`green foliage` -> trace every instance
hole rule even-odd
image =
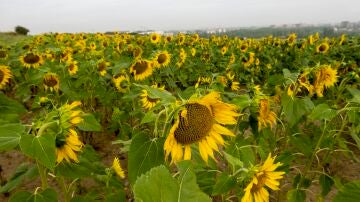
[[[355,181],[348,183],[343,186],[336,195],[334,199],[334,202],[344,202],[342,201],[351,202],[356,202],[360,200],[360,181]]]
[[[6,151],[14,148],[19,144],[21,136],[25,132],[25,128],[22,124],[14,123],[12,124],[6,124],[0,125],[0,151]]]
[[[23,35],[27,35],[29,31],[30,30],[22,26],[16,26],[15,28],[15,32],[18,34]]]

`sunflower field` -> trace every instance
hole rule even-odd
[[[66,202],[113,201],[193,202],[220,201],[264,202],[269,201],[328,201],[343,202],[360,201],[360,37],[341,36],[337,38],[321,37],[318,33],[299,39],[295,33],[279,38],[270,36],[258,39],[221,36],[201,37],[197,34],[160,35],[156,33],[145,35],[121,33],[108,34],[98,33],[50,33],[28,37],[15,43],[0,45],[0,140],[1,162],[0,176],[2,199],[12,202],[23,201],[62,201]]]

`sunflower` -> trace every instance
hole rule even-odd
[[[134,79],[137,80],[143,80],[148,77],[152,74],[153,69],[152,65],[150,61],[146,60],[139,59],[134,63],[131,65],[130,69],[130,73],[134,75]]]
[[[43,79],[43,83],[46,91],[47,90],[49,89],[51,92],[54,91],[58,92],[59,88],[59,78],[57,74],[53,73],[49,73],[45,74],[45,75]]]
[[[0,90],[4,88],[4,87],[9,81],[9,80],[12,76],[12,74],[8,66],[2,65],[0,65]]]
[[[171,59],[171,55],[166,51],[161,51],[163,52],[158,52],[155,57],[154,59],[155,65],[155,67],[161,68],[159,67],[165,67],[169,64]]]
[[[229,64],[228,65],[234,64],[236,59],[235,54],[233,53],[231,53],[231,55],[229,59]]]
[[[23,66],[25,66],[27,68],[37,68],[44,63],[44,61],[41,55],[42,54],[40,54],[33,52],[29,52],[24,55],[20,56],[19,59]]]
[[[70,75],[74,75],[76,74],[78,70],[78,66],[77,63],[79,62],[72,60],[74,61],[70,61],[68,64],[67,69]]]
[[[240,83],[234,80],[235,74],[234,74],[230,72],[227,75],[228,80],[227,85],[232,91],[237,91],[241,88],[239,87]]]
[[[255,59],[255,53],[251,52],[250,52],[247,57],[243,57],[241,60],[243,64],[245,67],[249,67],[250,65],[254,63]]]
[[[156,44],[160,42],[161,38],[161,36],[157,33],[153,33],[151,34],[150,35],[150,42],[154,44]]]
[[[89,45],[89,49],[92,50],[96,50],[97,47],[95,43],[93,42],[92,41]]]
[[[191,48],[191,56],[193,56],[193,58],[196,54],[196,49],[195,48]]]
[[[211,82],[211,78],[209,77],[199,77],[197,83],[195,85],[195,89],[197,89],[200,84],[210,84]]]
[[[308,73],[309,72],[305,72],[303,73],[299,76],[298,81],[301,87],[302,87],[306,88],[310,95],[311,96],[312,96],[314,88],[310,83],[307,77]]]
[[[265,187],[267,187],[273,190],[279,190],[279,180],[282,179],[285,172],[275,171],[278,167],[283,164],[279,162],[274,164],[275,157],[272,158],[270,153],[263,165],[259,167],[255,167],[255,173],[252,178],[252,179],[245,189],[244,188],[245,193],[240,202],[264,202],[269,201],[269,193]]]
[[[293,45],[295,43],[297,36],[295,33],[293,33],[289,35],[287,39],[287,41],[289,45]]]
[[[143,51],[144,50],[140,47],[134,47],[132,50],[132,54],[134,58],[141,58]]]
[[[180,32],[177,36],[177,44],[180,46],[184,44],[186,38],[185,34],[181,33]]]
[[[329,49],[329,44],[326,42],[324,42],[320,44],[316,47],[316,52],[321,53],[326,53]]]
[[[239,47],[241,52],[246,52],[248,48],[248,44],[246,42],[242,42],[244,43],[241,43],[240,47]]]
[[[144,89],[143,91],[142,89],[142,92],[140,96],[141,98],[142,106],[146,109],[148,110],[152,108],[161,101],[160,100],[159,98],[151,98],[148,93],[148,91]],[[165,89],[164,85],[163,87],[158,87],[158,85],[156,84],[154,85],[153,85],[150,87],[155,88],[160,90],[164,90]]]
[[[122,168],[121,169],[121,165],[119,160],[116,156],[113,161],[112,167],[116,174],[122,179],[126,178],[125,177],[125,174]]]
[[[64,131],[68,130],[70,128],[74,127],[83,121],[83,120],[81,117],[81,115],[82,111],[78,109],[74,110],[74,109],[79,107],[81,104],[81,102],[77,101],[75,101],[70,104],[66,104],[62,106],[59,110],[61,115],[60,119],[60,123],[61,127],[63,130]]]
[[[81,151],[82,146],[83,148],[83,143],[80,141],[76,131],[75,130],[70,128],[67,133],[66,135],[57,135],[56,140],[56,150],[57,160],[56,158],[57,163],[61,163],[64,159],[68,162],[69,162],[73,161],[78,163],[79,161],[77,157],[77,152]]]
[[[313,35],[310,35],[309,37],[308,35],[307,42],[310,46],[311,45],[314,43],[314,39]]]
[[[223,46],[221,49],[221,54],[224,55],[225,55],[228,49],[228,47],[227,46]]]
[[[261,99],[259,105],[258,125],[258,129],[259,131],[264,128],[268,126],[266,125],[270,125],[271,127],[276,124],[276,116],[275,112],[271,111],[270,106],[269,99]]]
[[[112,79],[114,83],[116,88],[119,92],[124,93],[128,91],[129,89],[130,83],[129,79],[127,75],[119,75],[112,78]]]
[[[8,54],[6,50],[0,48],[0,59],[6,59],[8,56]]]
[[[107,73],[106,69],[109,65],[110,67],[110,62],[108,62],[103,59],[102,59],[97,62],[97,66],[99,73],[101,76],[105,76],[106,72]]]
[[[165,37],[165,42],[169,43],[173,40],[173,36],[169,35]]]
[[[336,69],[332,69],[331,66],[327,65],[323,65],[316,71],[315,76],[315,80],[313,85],[317,95],[320,97],[322,97],[324,88],[328,88],[333,86],[337,81],[337,71]]]
[[[342,34],[340,38],[339,45],[343,45],[346,40],[346,35],[344,34]],[[0,57],[1,59],[1,54]]]
[[[225,143],[221,134],[232,137],[236,135],[231,131],[223,126],[226,124],[236,124],[237,120],[236,119],[240,114],[236,112],[237,107],[234,105],[225,103],[220,100],[220,94],[217,92],[212,92],[200,99],[192,100],[185,104],[185,108],[180,111],[176,121],[172,127],[164,144],[165,155],[165,159],[167,159],[171,153],[171,164],[181,160],[187,160],[191,159],[191,146],[194,142],[199,144],[199,151],[202,158],[207,164],[208,161],[208,157],[215,159],[213,151],[219,151],[219,145],[224,145]]]

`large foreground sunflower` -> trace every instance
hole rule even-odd
[[[236,124],[237,120],[236,119],[240,114],[236,112],[237,108],[235,105],[225,103],[220,100],[220,94],[217,92],[212,92],[200,99],[190,100],[180,112],[176,120],[169,133],[164,145],[165,155],[166,160],[171,153],[171,164],[181,160],[187,160],[191,159],[191,145],[198,142],[200,155],[205,162],[208,162],[208,157],[215,159],[213,152],[219,150],[219,145],[225,145],[224,138],[220,135],[235,136],[233,132],[223,126],[226,124]]]
[[[137,80],[143,80],[152,74],[153,69],[152,64],[150,61],[146,60],[138,60],[133,64],[131,65],[130,70],[130,74],[131,72],[134,76],[134,79]]]
[[[33,52],[29,52],[24,55],[20,56],[19,59],[22,65],[26,67],[27,68],[37,68],[44,63],[44,61],[41,55],[42,54],[40,54]]]
[[[0,65],[0,90],[4,88],[4,87],[9,81],[9,80],[12,76],[12,74],[8,66]]]
[[[265,161],[263,165],[256,169],[254,170],[256,171],[250,182],[246,188],[244,189],[245,193],[241,200],[241,202],[265,202],[269,201],[269,193],[265,187],[267,187],[273,190],[279,190],[279,180],[283,178],[284,172],[275,171],[278,167],[282,165],[280,162],[274,164],[275,157],[272,158],[270,153],[268,157]]]

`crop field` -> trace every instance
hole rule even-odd
[[[206,38],[193,34],[162,35],[155,33],[144,35],[121,33],[108,34],[100,33],[49,33],[25,37],[0,39],[0,201],[20,202],[27,201],[50,201],[79,202],[102,201],[177,202],[238,201],[244,202],[287,201],[293,202],[312,201],[359,202],[360,195],[360,37],[342,35],[332,39],[315,33],[301,39],[295,33],[282,37],[245,38],[216,35]]]

